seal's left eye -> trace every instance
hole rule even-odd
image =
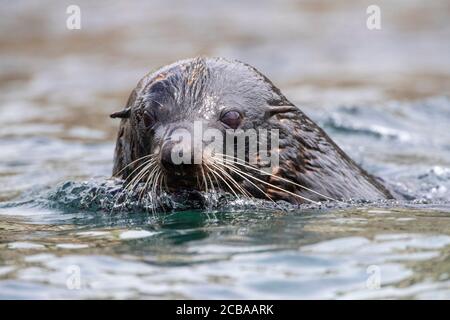
[[[233,129],[235,129],[240,125],[242,118],[240,113],[236,111],[228,111],[221,116],[221,120],[224,124]]]
[[[149,111],[145,111],[143,115],[144,124],[146,128],[150,128],[153,127],[156,121],[155,122],[155,118]]]

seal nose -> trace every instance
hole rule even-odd
[[[161,156],[160,160],[163,167],[169,174],[172,173],[176,175],[192,175],[196,170],[198,166],[195,162],[194,152],[191,147],[184,144],[175,144],[171,142],[166,142],[161,151]]]

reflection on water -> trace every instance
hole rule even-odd
[[[1,228],[8,236],[8,243],[2,245],[0,260],[8,262],[0,270],[3,279],[0,283],[1,298],[21,297],[32,298],[246,298],[374,298],[385,297],[448,298],[450,288],[448,250],[450,246],[450,218],[445,211],[421,209],[379,209],[295,212],[288,213],[222,212],[213,215],[199,212],[174,213],[161,217],[150,217],[146,214],[115,216],[82,213],[65,215],[64,219],[49,219],[50,225],[44,217],[53,213],[30,212],[26,219],[9,216],[3,216]],[[81,281],[79,290],[67,290],[67,282],[74,267],[79,268]],[[367,284],[369,266],[379,270],[381,288],[375,289]]]
[[[181,2],[167,7],[166,1],[119,1],[97,2],[77,1],[82,11],[82,30],[70,31],[65,28],[67,2],[7,2],[2,5],[0,28],[0,298],[430,298],[450,298],[450,97],[450,27],[448,23],[450,8],[447,1],[407,2],[378,1],[382,11],[382,30],[370,31],[365,28],[367,2],[283,1]],[[143,74],[168,62],[201,54],[239,59],[258,67],[294,102],[316,121],[363,167],[383,179],[407,200],[343,206],[306,207],[287,211],[239,202],[213,210],[176,211],[164,214],[150,214],[139,210],[110,214],[107,192],[93,199],[92,188],[100,190],[112,168],[113,139],[118,126],[107,115],[123,106],[132,87]]]

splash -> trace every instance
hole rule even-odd
[[[1,204],[2,207],[32,206],[59,210],[65,212],[77,212],[81,211],[96,212],[102,212],[106,214],[127,213],[140,213],[145,212],[155,214],[191,210],[200,210],[206,212],[231,212],[235,211],[245,212],[249,211],[256,212],[277,212],[321,210],[325,211],[354,208],[369,208],[373,207],[382,208],[405,207],[436,207],[449,205],[450,201],[444,200],[437,200],[429,196],[429,188],[423,193],[423,197],[395,200],[385,200],[371,201],[351,199],[344,201],[323,201],[317,204],[306,203],[297,205],[282,201],[273,202],[268,200],[236,196],[226,192],[211,192],[183,190],[175,193],[163,193],[155,197],[141,192],[144,184],[140,184],[133,190],[126,189],[123,180],[117,179],[106,179],[102,180],[93,179],[85,181],[69,181],[62,183],[51,189],[39,194],[29,194],[19,201]],[[433,171],[423,177],[423,179],[431,178],[437,173]],[[438,193],[431,187],[431,192]],[[397,189],[397,194],[401,190]]]

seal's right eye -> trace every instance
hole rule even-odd
[[[222,115],[220,120],[226,125],[231,128],[233,129],[237,129],[237,128],[240,124],[242,120],[241,114],[239,112],[235,111],[228,111]]]
[[[146,110],[143,115],[144,124],[146,128],[152,128],[155,124],[156,121],[154,116],[150,111]]]

